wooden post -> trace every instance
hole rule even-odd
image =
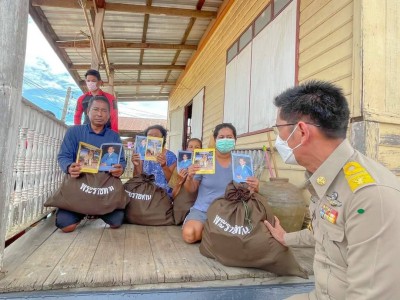
[[[71,87],[68,87],[67,92],[65,99],[63,111],[62,112],[61,121],[65,123],[65,120],[68,108],[69,101],[71,92]]]
[[[23,75],[26,49],[29,1],[23,0],[2,0],[0,4],[0,92],[0,128],[1,153],[0,160],[0,198],[0,274],[3,270],[4,250],[6,230],[9,208],[9,203],[12,187],[12,180],[14,160],[18,151],[17,142],[20,117]]]

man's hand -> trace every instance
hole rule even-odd
[[[119,177],[123,174],[124,170],[121,164],[117,164],[113,165],[111,170],[110,171],[111,175],[118,178]]]
[[[68,168],[68,173],[72,176],[70,177],[75,178],[79,177],[79,176],[81,172],[81,168],[80,164],[76,163],[72,163]]]
[[[284,240],[284,236],[286,233],[286,232],[282,227],[280,224],[279,219],[275,216],[274,215],[275,221],[275,227],[273,227],[266,219],[264,222],[265,225],[269,230],[274,238],[280,243],[284,246],[286,247],[285,241]]]

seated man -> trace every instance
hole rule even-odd
[[[104,143],[121,143],[120,136],[109,128],[105,126],[110,117],[110,105],[108,99],[102,96],[95,96],[89,101],[88,108],[89,124],[72,126],[66,132],[58,157],[58,162],[62,170],[73,178],[79,177],[81,170],[80,164],[75,162],[79,146],[79,142],[84,142],[99,147]],[[73,232],[85,215],[78,213],[61,209],[58,209],[56,215],[56,226],[65,232]],[[120,208],[110,213],[100,216],[111,228],[117,228],[121,226],[124,218],[124,211]],[[118,165],[117,163],[110,172],[112,176],[119,177],[123,174],[126,163],[124,156],[122,154]]]

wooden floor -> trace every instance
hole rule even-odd
[[[148,226],[124,225],[118,229],[109,229],[102,220],[86,220],[75,232],[66,234],[56,230],[53,217],[42,222],[15,242],[6,248],[4,264],[5,276],[0,282],[0,293],[11,292],[71,288],[69,289],[82,288],[90,289],[96,287],[133,288],[149,286],[166,288],[168,283],[179,283],[179,287],[186,287],[190,283],[202,283],[206,286],[213,286],[234,284],[238,286],[238,280],[253,280],[261,278],[268,283],[270,279],[278,279],[274,282],[291,282],[292,278],[299,282],[310,282],[296,277],[280,277],[264,271],[255,269],[226,267],[215,261],[202,256],[198,249],[199,245],[189,245],[183,242],[181,236],[181,228],[177,226],[153,227]],[[313,249],[308,248],[293,249],[300,264],[312,275],[312,269]]]

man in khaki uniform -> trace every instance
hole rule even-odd
[[[400,299],[400,180],[384,167],[355,150],[345,138],[349,116],[348,104],[341,90],[333,85],[325,82],[314,81],[289,89],[277,97],[274,102],[278,109],[275,129],[277,134],[276,147],[285,162],[291,164],[300,164],[306,168],[306,175],[311,195],[310,211],[312,222],[310,228],[298,232],[286,233],[277,221],[274,228],[266,221],[266,225],[277,240],[287,246],[315,246],[314,268],[315,278],[315,290],[309,294],[295,295],[289,299]]]

